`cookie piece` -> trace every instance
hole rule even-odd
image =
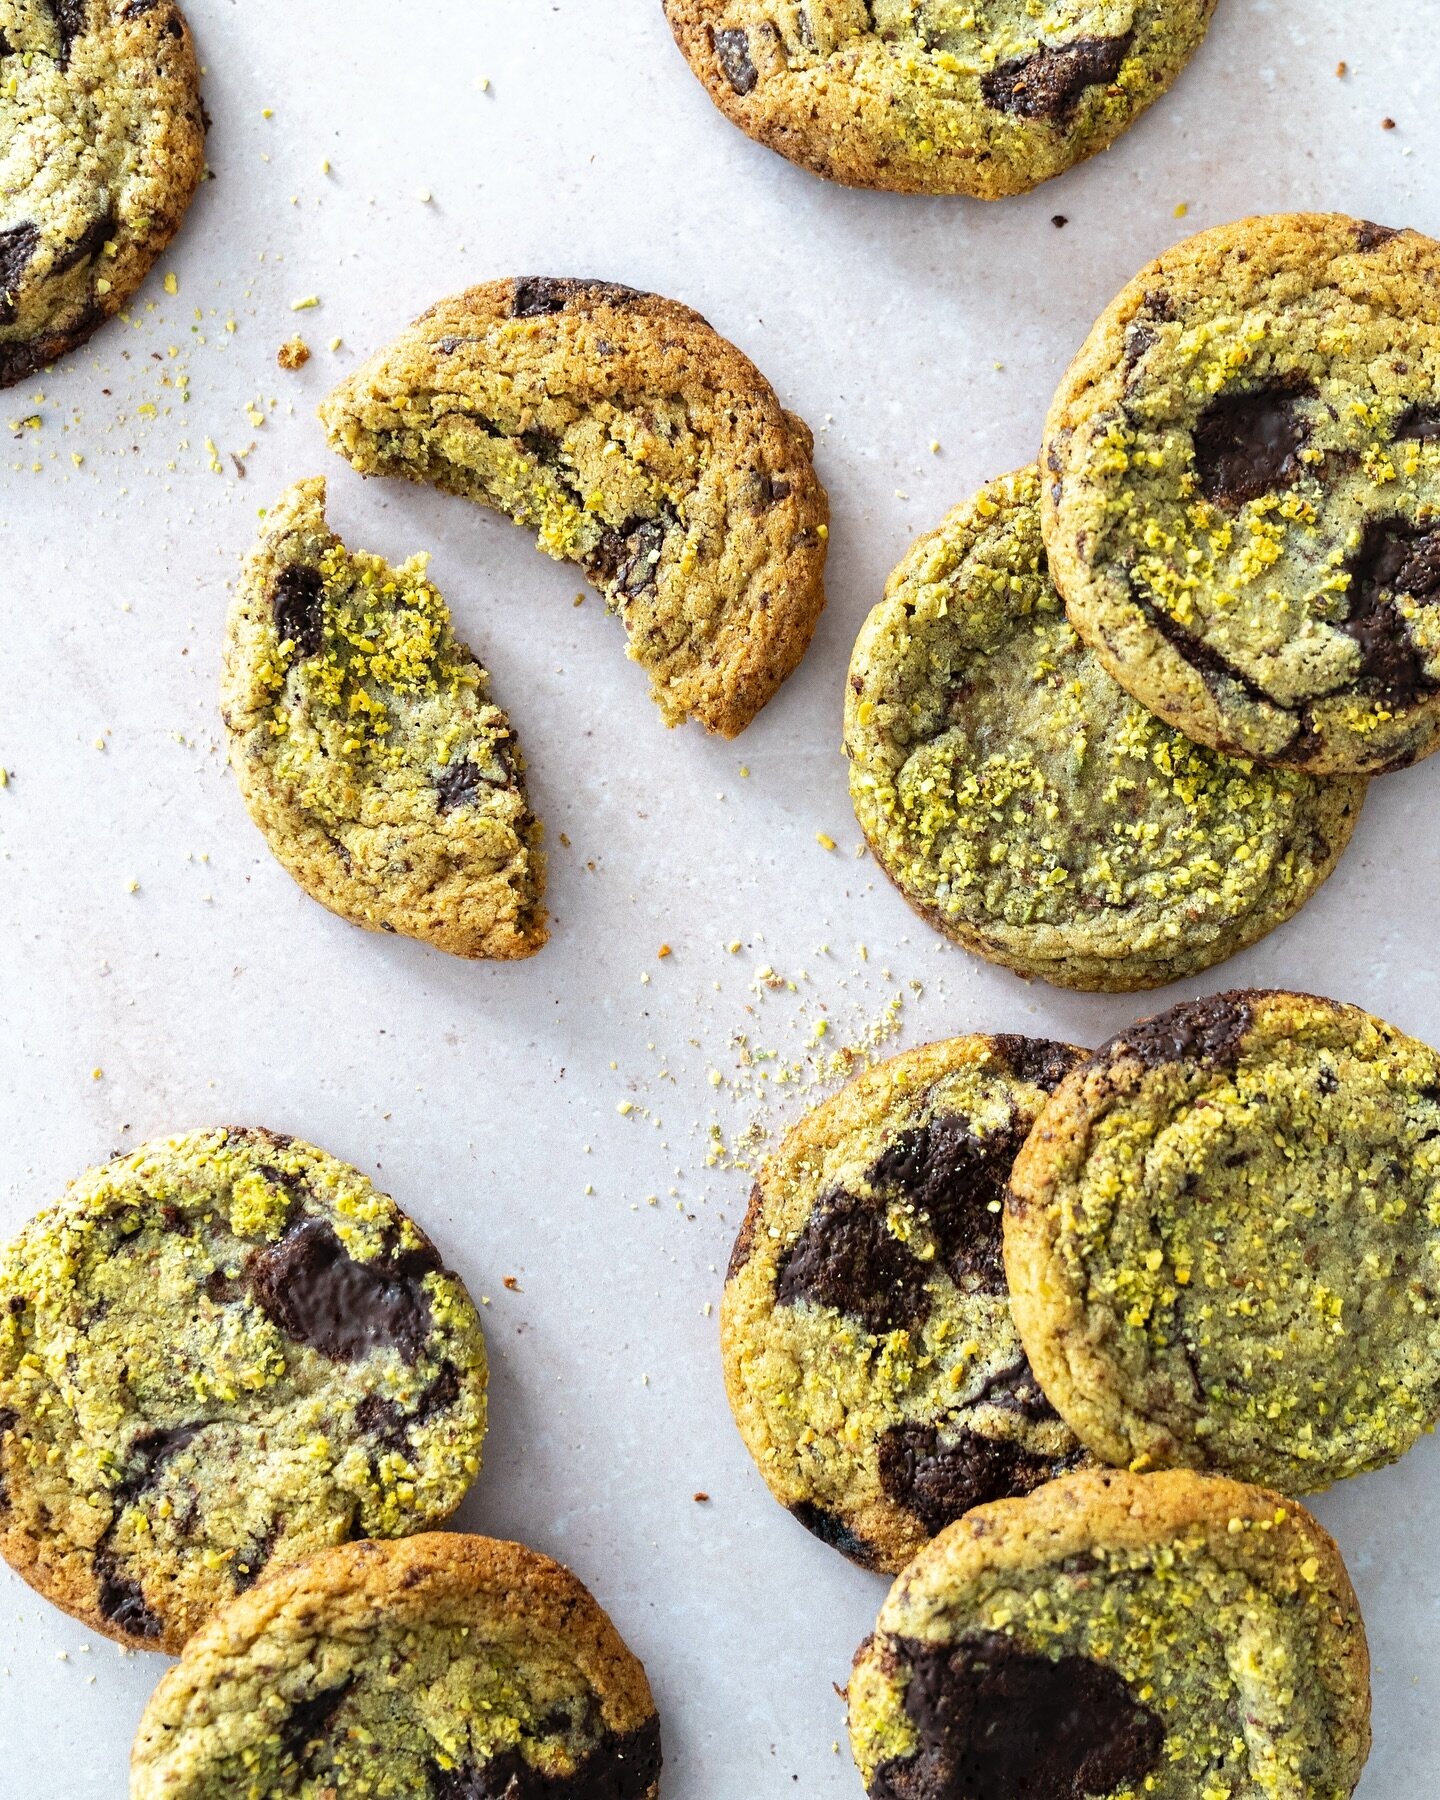
[[[1240,991],[1188,1003],[1121,1033],[1060,1085],[1016,1161],[1005,1221],[1005,1256],[1017,1325],[1044,1392],[1103,1461],[1140,1467],[1184,1464],[1305,1493],[1396,1459],[1433,1425],[1440,1405],[1440,1054],[1354,1007],[1300,994]]]
[[[719,109],[751,137],[819,174],[854,186],[993,199],[1026,191],[1111,144],[1176,78],[1205,35],[1216,0],[986,0],[982,6],[954,0],[664,0],[676,41]]]
[[[446,604],[427,578],[424,554],[395,569],[378,556],[348,550],[325,524],[325,481],[314,478],[292,486],[272,510],[249,558],[229,618],[221,695],[231,758],[247,807],[280,862],[311,897],[355,924],[417,938],[464,957],[509,959],[533,955],[547,939],[541,828],[528,806],[522,757],[507,717],[491,698],[487,672],[454,634]]]
[[[1341,216],[1288,215],[1240,221],[1180,244],[1142,272],[1103,315],[1061,384],[1046,423],[1044,531],[1053,573],[1074,624],[1122,686],[1194,739],[1224,751],[1323,774],[1383,772],[1431,753],[1440,741],[1440,243]]]
[[[660,1727],[644,1670],[590,1594],[568,1570],[523,1546],[472,1536],[432,1533],[394,1544],[361,1543],[333,1549],[273,1578],[217,1615],[160,1684],[146,1709],[132,1754],[130,1800],[221,1800],[361,1793],[452,1800],[654,1800],[659,1791]]]
[[[866,1071],[795,1125],[763,1167],[729,1267],[721,1308],[723,1357],[730,1404],[747,1445],[771,1491],[810,1530],[864,1566],[894,1572],[951,1520],[983,1501],[1027,1491],[1088,1458],[1038,1389],[1010,1317],[1001,1253],[1001,1209],[1011,1164],[1049,1092],[1084,1053],[1060,1044],[1016,1036],[968,1036],[923,1047]]]
[[[130,1646],[176,1652],[217,1605],[249,1588],[262,1573],[354,1536],[393,1537],[426,1529],[454,1511],[478,1470],[486,1417],[486,1355],[477,1313],[464,1288],[420,1230],[361,1174],[306,1143],[262,1130],[229,1128],[159,1139],[84,1175],[0,1253],[0,1554],[42,1595],[96,1629]]]
[[[0,387],[19,382],[84,342],[131,298],[175,233],[204,172],[204,133],[195,50],[184,17],[172,0],[0,0]]]
[[[1305,1510],[1272,1492],[1186,1471],[1145,1476],[1109,1471],[1067,1476],[1023,1500],[1001,1501],[974,1511],[925,1549],[895,1583],[852,1671],[848,1692],[852,1748],[871,1800],[1076,1800],[1103,1795],[1183,1800],[1346,1800],[1358,1781],[1370,1744],[1369,1658],[1356,1597],[1334,1542]]]
[[[1202,748],[1149,713],[1111,680],[1095,653],[1076,637],[1049,576],[1039,523],[1039,475],[1033,466],[989,485],[911,547],[856,641],[847,689],[845,739],[855,813],[876,858],[912,906],[946,935],[987,959],[1062,986],[1110,992],[1154,987],[1203,970],[1254,942],[1294,914],[1329,875],[1355,827],[1366,787],[1360,778],[1322,781],[1297,771],[1273,771]]]
[[[726,738],[741,731],[801,660],[822,608],[829,503],[812,467],[812,436],[803,422],[783,409],[760,371],[697,314],[672,301],[605,282],[530,278],[492,282],[442,302],[336,389],[320,409],[331,443],[362,472],[423,481],[498,509],[538,532],[540,548],[582,568],[626,626],[629,655],[645,669],[667,725],[692,717]]]

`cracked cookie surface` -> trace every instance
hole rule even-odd
[[[726,738],[740,732],[800,662],[822,608],[829,503],[812,467],[812,436],[802,421],[784,410],[759,370],[694,312],[672,301],[603,282],[532,278],[489,283],[440,303],[332,392],[320,410],[331,444],[361,472],[423,481],[495,508],[536,531],[541,549],[581,567],[625,625],[629,655],[648,672],[653,697],[670,726],[692,717]]]
[[[1201,971],[1254,942],[1295,913],[1331,872],[1358,819],[1366,783],[1267,769],[1199,746],[1130,698],[1068,623],[1040,541],[1039,475],[1033,466],[990,484],[910,548],[856,641],[846,696],[845,740],[856,816],[878,861],[910,903],[935,926],[980,956],[1063,986],[1116,991],[1156,986]]]
[[[0,388],[22,380],[83,342],[130,298],[177,230],[204,171],[204,132],[194,48],[184,19],[172,0],[0,0]]]
[[[848,184],[904,191],[996,198],[1025,191],[1111,144],[1175,79],[1204,38],[1216,0],[663,0],[675,39],[717,107],[750,136],[817,173]]]
[[[431,1533],[398,1543],[345,1545],[279,1574],[225,1609],[189,1645],[147,1706],[132,1754],[130,1800],[325,1800],[354,1793],[382,1800],[657,1800],[661,1762],[660,1726],[644,1670],[590,1594],[567,1569],[522,1546],[461,1534]]]
[[[1069,1475],[1023,1499],[987,1504],[944,1532],[900,1575],[856,1660],[848,1688],[851,1744],[870,1800],[1086,1800],[1346,1800],[1358,1781],[1370,1744],[1369,1655],[1356,1597],[1335,1544],[1306,1511],[1273,1492],[1187,1471],[1144,1476],[1110,1471]]]
[[[316,478],[295,484],[268,513],[261,538],[248,558],[228,625],[221,695],[232,763],[248,809],[280,862],[305,890],[335,913],[364,927],[416,937],[462,957],[503,959],[530,956],[546,942],[541,827],[528,806],[522,757],[507,717],[491,698],[488,673],[454,634],[447,606],[427,577],[423,554],[396,568],[377,556],[348,550],[325,524],[325,482]]]
[[[1122,686],[1191,737],[1227,752],[1324,774],[1381,772],[1429,754],[1440,742],[1440,305],[1440,245],[1423,236],[1333,214],[1244,219],[1178,245],[1140,273],[1102,316],[1062,382],[1046,423],[1044,533],[1053,574],[1073,623]]]
[[[156,1140],[79,1178],[57,1205],[35,1217],[0,1255],[0,1553],[34,1588],[84,1622],[130,1646],[176,1652],[211,1612],[267,1572],[354,1536],[392,1537],[424,1530],[455,1510],[479,1467],[486,1416],[485,1346],[474,1304],[422,1232],[361,1174],[310,1145],[262,1130],[227,1128]]]
[[[1203,1467],[1303,1493],[1399,1458],[1440,1416],[1440,1054],[1355,1007],[1299,994],[1239,990],[1188,1003],[1122,1032],[1059,1085],[1015,1163],[1005,1221],[1005,1257],[1017,1325],[1044,1392],[1096,1455],[1115,1465]]]
[[[896,1572],[930,1538],[971,1506],[1030,1489],[1089,1459],[1039,1391],[1011,1320],[1001,1257],[1001,1209],[1011,1163],[1050,1090],[1085,1053],[1030,1037],[972,1036],[936,1043],[879,1064],[800,1120],[765,1163],[735,1247],[722,1299],[722,1341],[728,1396],[741,1433],[772,1493],[811,1531],[864,1566]]]

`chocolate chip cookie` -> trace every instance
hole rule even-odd
[[[1040,533],[1038,472],[1032,467],[990,484],[911,548],[858,636],[847,689],[845,735],[855,813],[878,861],[917,911],[964,947],[1026,975],[1092,991],[1154,987],[1209,967],[1257,940],[1296,912],[1331,872],[1358,819],[1366,783],[1260,768],[1196,745],[1128,696],[1071,628],[1049,575]]]
[[[695,313],[672,301],[604,282],[532,278],[489,283],[440,303],[332,393],[320,411],[333,445],[364,474],[401,475],[492,506],[537,531],[541,549],[581,567],[626,627],[629,655],[645,669],[667,725],[692,717],[726,738],[740,732],[801,660],[822,608],[828,505],[812,465],[812,436],[803,422],[783,409],[760,371]]]
[[[1141,1468],[1185,1464],[1306,1493],[1400,1457],[1440,1416],[1440,1054],[1352,1006],[1288,992],[1233,992],[1186,1004],[1123,1032],[1060,1083],[1015,1163],[1005,1221],[1005,1258],[1019,1332],[1046,1395],[1102,1460]]]
[[[1028,1490],[1088,1458],[1038,1390],[1010,1317],[1001,1253],[1001,1209],[1010,1167],[1048,1093],[1084,1053],[1060,1044],[1015,1036],[970,1036],[926,1046],[870,1069],[799,1122],[764,1165],[730,1263],[722,1304],[722,1342],[729,1400],[745,1441],[773,1494],[811,1531],[866,1567],[896,1571],[934,1534],[979,1502]]]
[[[1076,1800],[1103,1795],[1132,1800],[1346,1800],[1358,1782],[1370,1743],[1369,1653],[1354,1592],[1334,1542],[1302,1508],[1269,1491],[1186,1472],[1142,1476],[1112,1471],[1071,1475],[1022,1500],[1001,1501],[972,1512],[920,1553],[891,1589],[873,1635],[858,1652],[848,1689],[852,1748],[871,1800]]]
[[[1196,740],[1229,753],[1324,774],[1380,772],[1415,761],[1440,745],[1440,266],[1440,243],[1341,216],[1288,215],[1240,221],[1180,244],[1142,272],[1103,315],[1060,386],[1046,423],[1044,532],[1053,574],[1075,627],[1126,690]]]
[[[0,387],[19,382],[83,342],[132,296],[177,230],[203,174],[205,132],[193,44],[183,16],[172,0],[0,0]]]
[[[396,568],[370,553],[349,551],[325,523],[325,482],[315,478],[292,486],[270,512],[244,572],[229,619],[221,694],[231,758],[247,807],[278,859],[309,895],[354,924],[425,940],[453,954],[475,958],[515,958],[533,955],[547,940],[541,827],[529,807],[520,752],[507,717],[491,697],[488,674],[452,629],[448,607],[427,577],[423,554]]]
[[[407,1800],[657,1800],[661,1762],[660,1728],[645,1672],[587,1590],[565,1568],[524,1547],[479,1537],[431,1533],[394,1544],[360,1543],[326,1551],[233,1602],[193,1640],[148,1703],[132,1754],[130,1800],[278,1800],[359,1794]]]
[[[664,0],[676,40],[717,106],[749,135],[804,167],[850,185],[923,193],[966,194],[991,199],[1023,192],[1111,144],[1176,78],[1205,35],[1216,0],[887,0]]]
[[[262,1130],[227,1128],[154,1141],[83,1176],[0,1253],[0,1554],[44,1596],[96,1629],[130,1646],[176,1652],[215,1608],[269,1571],[354,1536],[393,1537],[426,1529],[455,1510],[478,1469],[486,1415],[485,1345],[473,1303],[422,1232],[361,1174],[305,1143]]]

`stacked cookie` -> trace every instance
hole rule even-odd
[[[223,1129],[158,1140],[83,1176],[0,1254],[0,1554],[45,1597],[126,1646],[181,1655],[149,1706],[134,1753],[131,1795],[197,1799],[242,1792],[334,1792],[374,1778],[378,1744],[386,1783],[358,1791],[454,1796],[590,1786],[619,1800],[653,1800],[660,1766],[659,1726],[643,1671],[594,1601],[568,1572],[524,1547],[431,1530],[456,1510],[479,1469],[486,1422],[486,1353],[477,1310],[421,1229],[360,1173],[301,1141],[254,1129]]]
[[[912,905],[940,929],[981,956],[1068,987],[1123,990],[1154,986],[1204,970],[1289,918],[1328,876],[1355,826],[1367,778],[1430,754],[1440,738],[1440,422],[1432,400],[1440,361],[1440,244],[1333,215],[1246,220],[1182,244],[1140,274],[1099,321],[1066,376],[1048,417],[1040,465],[993,483],[912,548],[858,637],[846,697],[846,743],[856,815],[879,861]]]
[[[1092,1054],[1026,1038],[974,1037],[929,1046],[871,1070],[799,1124],[764,1166],[727,1277],[722,1317],[727,1385],[737,1422],[770,1488],[806,1526],[859,1562],[900,1575],[849,1689],[854,1752],[874,1800],[964,1793],[1143,1793],[1344,1796],[1354,1787],[1368,1744],[1368,1682],[1362,1622],[1335,1546],[1291,1498],[1400,1457],[1440,1415],[1440,1054],[1353,1007],[1297,994],[1236,991],[1144,1021]]]

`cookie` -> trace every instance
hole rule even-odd
[[[1400,1457],[1440,1416],[1440,1054],[1354,1007],[1295,993],[1232,992],[1189,1003],[1124,1031],[1060,1084],[1015,1162],[1005,1220],[1005,1257],[1016,1322],[1043,1391],[1102,1460],[1140,1468],[1183,1464],[1304,1493]]]
[[[1109,1471],[1068,1476],[1031,1496],[978,1508],[923,1550],[890,1590],[874,1634],[859,1651],[848,1689],[851,1744],[871,1800],[1077,1800],[1101,1795],[1140,1800],[1347,1800],[1359,1779],[1370,1745],[1369,1653],[1355,1595],[1335,1544],[1305,1510],[1269,1491],[1185,1471],[1145,1476]]]
[[[895,1572],[935,1533],[980,1502],[1027,1491],[1088,1458],[1036,1386],[1010,1316],[1001,1253],[1001,1208],[1011,1164],[1050,1090],[1085,1053],[1024,1036],[970,1036],[927,1046],[873,1067],[797,1123],[763,1167],[730,1264],[721,1309],[724,1364],[730,1407],[771,1492],[810,1530],[864,1566]]]
[[[540,548],[582,568],[626,627],[629,655],[643,667],[667,725],[692,717],[725,738],[741,731],[799,663],[821,612],[829,503],[814,471],[809,428],[782,407],[760,371],[695,313],[672,301],[604,282],[534,278],[491,282],[438,304],[328,396],[320,412],[333,446],[362,472],[424,481],[500,510],[538,533]]]
[[[272,1578],[216,1615],[161,1683],[145,1710],[132,1754],[130,1800],[272,1800],[366,1794],[382,1800],[654,1800],[659,1791],[660,1728],[645,1672],[584,1586],[565,1568],[522,1546],[469,1535],[432,1533],[393,1544],[363,1543],[333,1549]]]
[[[85,341],[130,299],[176,232],[203,174],[205,132],[195,51],[183,16],[172,0],[0,0],[0,388],[21,381]]]
[[[717,106],[748,135],[820,175],[855,186],[992,199],[1025,192],[1111,144],[1176,78],[1205,35],[1216,0],[888,0],[664,0],[676,41]]]
[[[423,554],[396,569],[374,554],[349,551],[325,524],[325,482],[314,478],[293,485],[271,511],[245,567],[228,624],[221,695],[231,759],[248,809],[278,859],[305,891],[337,914],[363,927],[416,937],[462,957],[507,959],[532,955],[547,941],[541,830],[526,797],[523,759],[507,717],[491,698],[488,674],[453,631],[446,603],[427,578]]]
[[[1075,626],[1123,687],[1194,739],[1226,752],[1323,774],[1383,772],[1433,752],[1440,740],[1440,243],[1341,216],[1289,215],[1244,220],[1181,243],[1143,271],[1105,312],[1062,382],[1046,421],[1044,532],[1053,574]]]
[[[854,646],[846,698],[845,740],[855,812],[875,857],[912,906],[945,934],[986,959],[1066,987],[1117,991],[1156,986],[1205,969],[1252,943],[1292,915],[1330,874],[1358,819],[1366,784],[1359,778],[1323,781],[1297,771],[1273,771],[1202,748],[1151,714],[1109,678],[1098,655],[1075,636],[1048,573],[1039,520],[1039,476],[1034,466],[990,484],[914,545],[894,573]]]
[[[420,1230],[361,1174],[310,1145],[263,1130],[228,1128],[159,1139],[84,1175],[0,1253],[0,1554],[45,1597],[99,1631],[131,1646],[176,1652],[214,1609],[271,1570],[353,1537],[393,1537],[426,1529],[454,1511],[478,1469],[486,1416],[486,1355],[477,1314],[464,1288]]]

